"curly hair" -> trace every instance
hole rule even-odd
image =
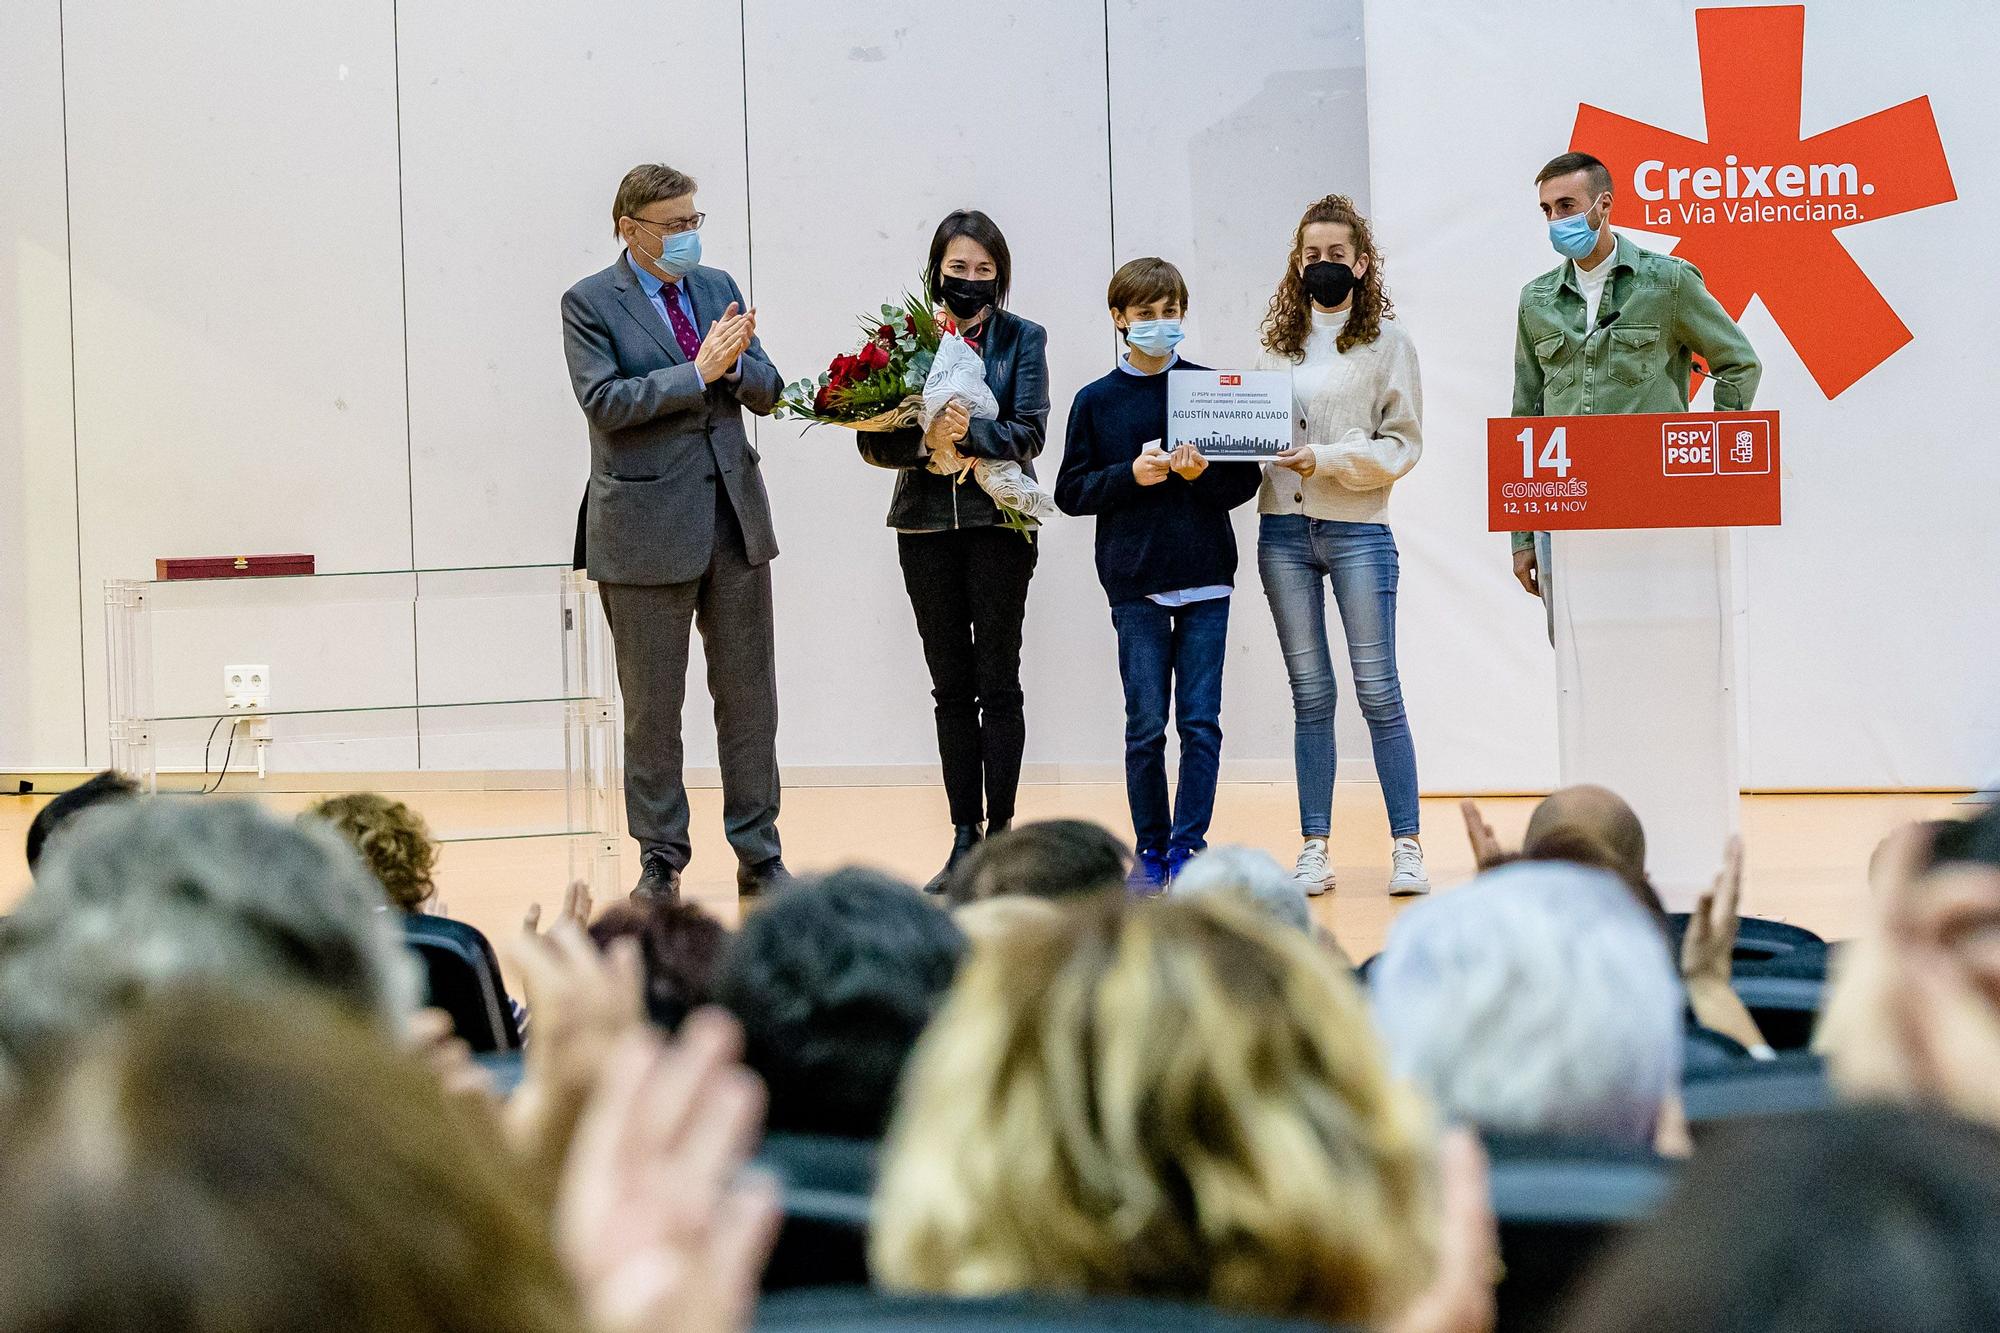
[[[1311,301],[1305,289],[1299,266],[1305,229],[1317,223],[1337,223],[1349,227],[1356,255],[1367,260],[1366,272],[1359,277],[1347,323],[1335,342],[1341,354],[1360,344],[1371,343],[1380,335],[1381,321],[1393,314],[1393,305],[1385,289],[1381,255],[1374,242],[1368,223],[1348,196],[1334,194],[1322,198],[1307,208],[1296,228],[1285,271],[1270,302],[1262,328],[1263,346],[1296,362],[1302,358],[1311,323]]]
[[[439,852],[422,817],[403,803],[374,793],[355,793],[326,798],[309,809],[307,815],[327,821],[354,847],[393,905],[405,912],[417,912],[435,893],[433,874]]]

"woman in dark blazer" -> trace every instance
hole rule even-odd
[[[939,892],[949,872],[986,836],[1006,829],[1013,819],[1025,738],[1020,666],[1023,618],[1038,548],[1030,538],[1003,526],[999,508],[975,482],[928,472],[928,446],[951,443],[967,458],[1017,461],[1032,475],[1032,461],[1043,449],[1049,409],[1045,330],[1005,309],[1012,262],[1003,234],[985,213],[961,209],[942,220],[932,240],[924,277],[929,295],[978,349],[999,408],[997,420],[971,420],[956,402],[929,427],[857,434],[864,460],[899,472],[887,521],[898,533],[900,562],[932,681],[938,744],[955,836],[948,862],[926,888]]]

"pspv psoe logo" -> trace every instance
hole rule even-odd
[[[1771,469],[1770,422],[1763,420],[1704,419],[1689,421],[1670,421],[1662,424],[1663,473],[1668,477],[1769,473]]]
[[[1806,10],[1800,5],[1696,10],[1695,23],[1708,139],[1693,139],[1586,104],[1579,106],[1570,147],[1605,160],[1617,185],[1618,221],[1680,237],[1673,253],[1701,269],[1709,289],[1733,317],[1740,317],[1753,296],[1759,297],[1827,398],[1835,398],[1913,338],[1869,277],[1832,234],[1837,228],[1951,201],[1956,193],[1928,98],[1922,96],[1805,138],[1800,129]],[[1858,52],[1839,77],[1870,81],[1883,76],[1868,52]]]

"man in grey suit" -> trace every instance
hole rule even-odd
[[[643,852],[635,899],[674,899],[691,852],[680,727],[692,627],[700,630],[716,713],[726,832],[739,859],[738,890],[750,895],[788,883],[776,826],[780,806],[771,563],[778,551],[758,457],[746,433],[741,409],[767,416],[782,389],[782,379],[756,337],[756,316],[728,273],[700,266],[700,223],[693,179],[669,167],[648,164],[627,172],[615,198],[614,225],[627,250],[610,267],[579,282],[562,296],[565,353],[575,393],[588,423],[593,461],[579,531],[579,559],[598,586],[614,642],[625,717],[627,821]]]

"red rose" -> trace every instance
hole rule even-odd
[[[875,339],[883,345],[893,344],[896,334],[894,329],[889,325],[885,324],[876,329]]]
[[[831,397],[833,390],[833,386],[830,384],[821,386],[815,396],[813,405],[815,411],[822,413],[828,412],[832,406]]]
[[[891,363],[888,352],[878,344],[870,342],[861,349],[858,360],[868,373],[885,368]]]
[[[859,377],[860,363],[857,357],[849,355],[842,355],[835,358],[829,370],[830,382],[838,387],[849,384]]]

